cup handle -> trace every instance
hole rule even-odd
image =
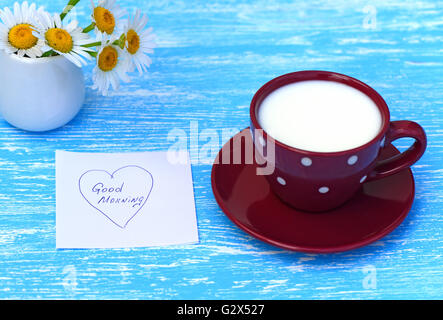
[[[427,138],[424,129],[417,123],[410,121],[394,121],[390,123],[390,127],[386,135],[385,145],[386,145],[397,139],[408,137],[415,139],[415,141],[409,149],[400,154],[385,160],[379,161],[372,172],[368,177],[368,181],[377,180],[397,173],[411,166],[419,160],[425,152],[427,144]]]

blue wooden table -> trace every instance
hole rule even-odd
[[[443,1],[348,1],[218,0],[210,1],[178,0],[138,1],[121,0],[120,5],[131,11],[137,6],[148,14],[157,36],[158,44],[150,71],[105,99],[92,89],[92,64],[84,68],[87,86],[86,102],[80,114],[62,129],[40,134],[23,132],[0,120],[0,298],[39,299],[75,298],[82,299],[368,299],[443,298],[443,36]],[[426,154],[413,168],[416,184],[416,198],[411,211],[400,227],[383,239],[361,249],[338,254],[319,255],[290,252],[265,244],[239,230],[219,209],[211,191],[210,178],[211,165],[197,160],[210,132],[218,134],[219,147],[229,138],[221,133],[227,130],[238,131],[248,126],[249,103],[256,90],[273,76],[304,69],[321,69],[344,73],[362,80],[380,92],[390,106],[393,120],[407,119],[419,122],[427,132],[430,143]],[[99,250],[55,250],[55,150],[106,152],[122,152],[168,150],[173,142],[167,138],[172,129],[181,129],[188,133],[197,128],[201,134],[200,146],[190,142],[200,244],[176,247]],[[89,1],[82,0],[75,11],[79,20],[85,25],[90,14]],[[65,0],[41,0],[48,10],[58,12],[67,4]],[[0,7],[12,6],[12,0],[0,0]],[[404,149],[412,141],[404,140],[395,144]]]

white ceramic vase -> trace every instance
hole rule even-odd
[[[14,54],[9,55],[0,51],[0,112],[4,119],[12,125],[27,131],[49,131],[63,126],[76,116],[84,102],[85,94],[84,76],[82,70],[62,56],[33,59],[27,58],[21,58]]]

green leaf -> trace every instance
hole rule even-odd
[[[67,14],[71,11],[80,0],[70,0],[63,11],[60,15],[61,20],[63,20]]]
[[[48,57],[57,55],[53,50],[49,50],[51,51],[48,51],[44,53],[43,54],[41,57]]]

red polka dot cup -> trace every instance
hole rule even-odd
[[[272,190],[282,201],[295,208],[311,212],[318,212],[331,210],[343,204],[354,196],[364,183],[383,178],[393,175],[409,167],[419,160],[425,151],[427,143],[426,135],[422,127],[413,121],[390,121],[390,115],[388,107],[383,99],[376,91],[366,84],[349,76],[325,71],[300,71],[281,76],[270,81],[260,88],[253,98],[250,108],[251,128],[256,154],[260,159],[261,163],[273,161],[274,171],[266,176]],[[269,94],[282,87],[292,83],[310,80],[321,80],[337,82],[353,87],[363,93],[375,103],[381,115],[381,129],[373,139],[357,147],[348,150],[336,152],[316,152],[295,148],[285,144],[271,137],[261,126],[258,120],[258,112],[262,102]],[[409,149],[388,160],[380,161],[379,156],[382,148],[398,138],[410,137],[416,140]],[[273,143],[275,151],[272,158],[266,153],[265,146]]]

